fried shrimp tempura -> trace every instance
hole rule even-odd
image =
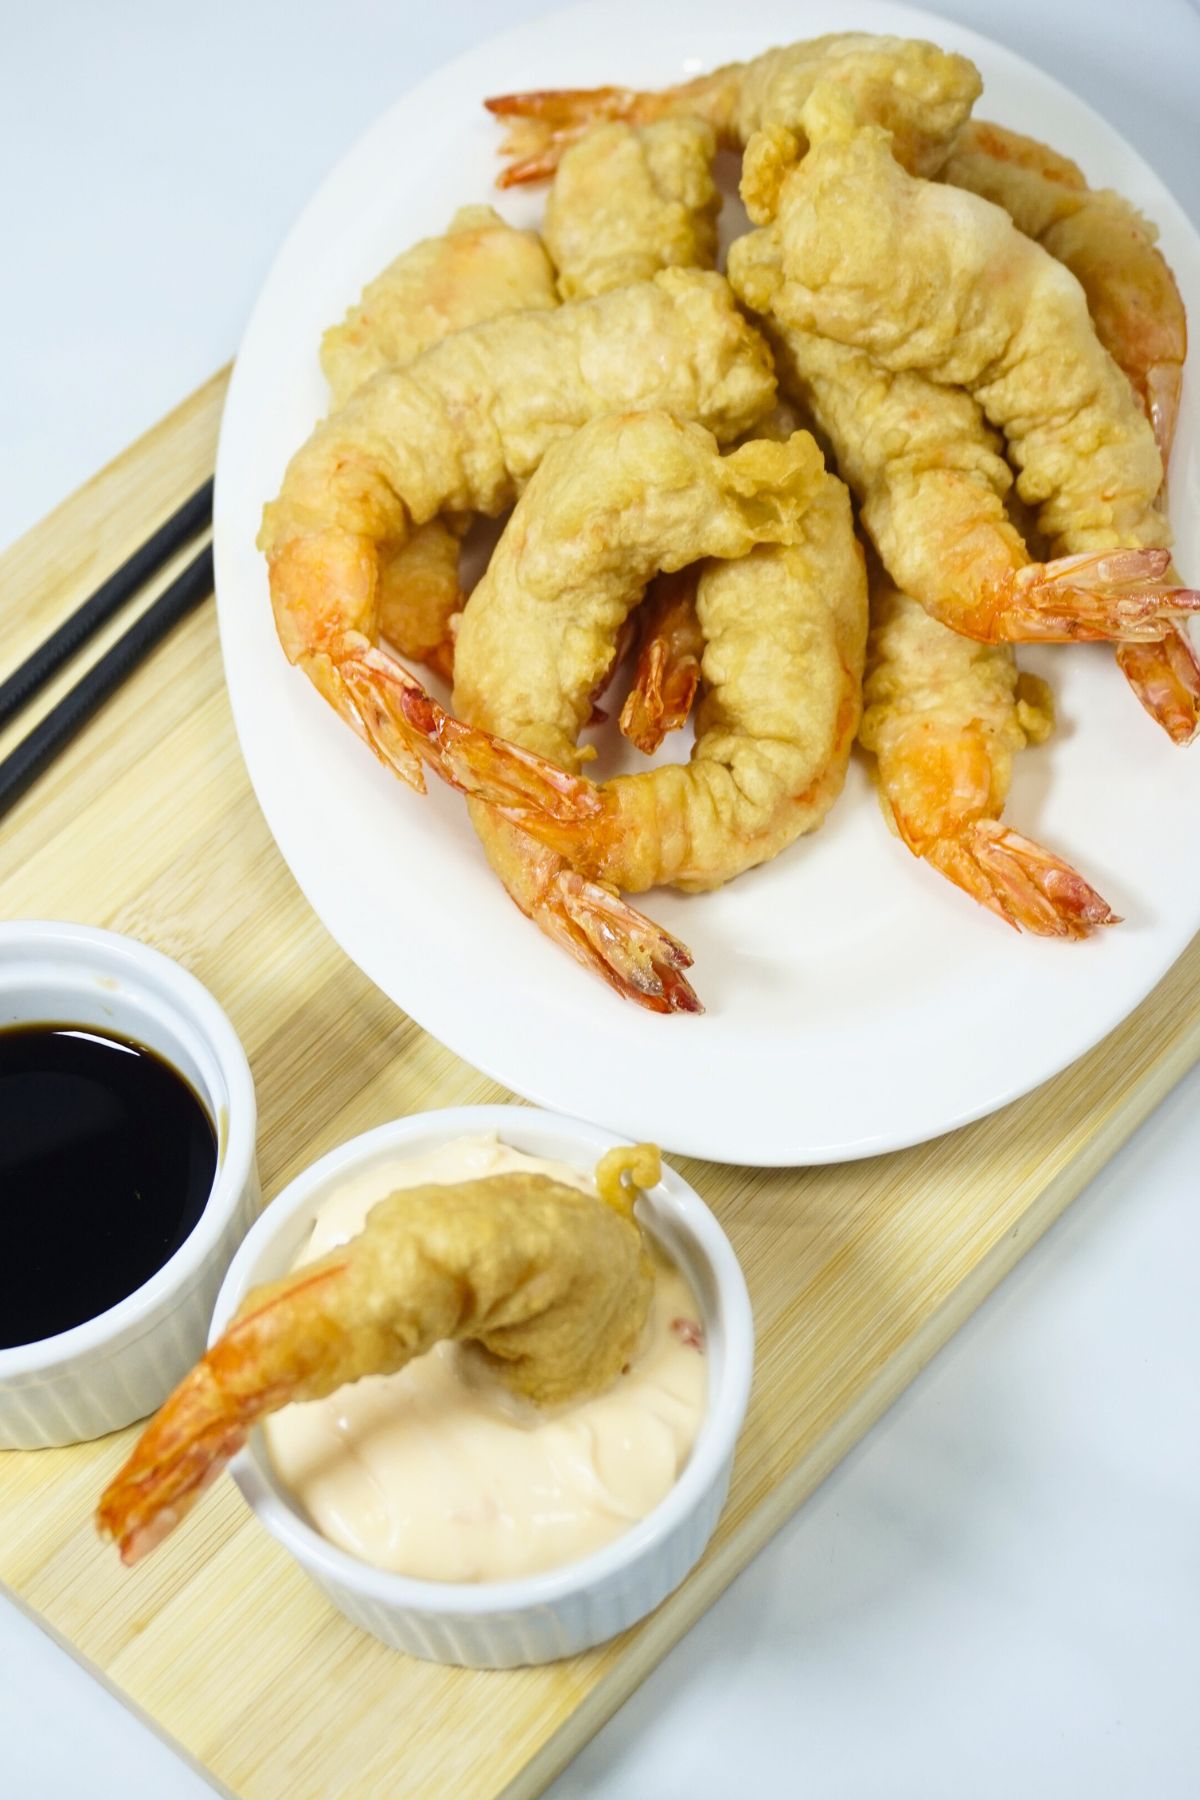
[[[463,619],[456,668],[455,706],[462,717],[544,759],[542,787],[500,816],[519,825],[589,880],[638,893],[663,882],[689,890],[711,888],[766,860],[821,822],[841,787],[857,720],[866,620],[865,576],[844,487],[826,472],[817,446],[806,432],[782,444],[756,440],[722,458],[710,434],[659,413],[598,419],[549,453],[517,508]],[[598,787],[576,778],[585,758],[577,746],[597,672],[607,666],[615,634],[652,575],[716,557],[700,576],[696,606],[703,636],[705,693],[691,763],[614,779]],[[493,863],[494,811],[475,802],[471,813]]]
[[[345,408],[320,424],[288,467],[280,497],[266,508],[259,543],[267,556],[276,626],[285,651],[388,767],[420,790],[423,784],[405,720],[391,700],[402,671],[374,648],[380,635],[380,546],[399,547],[418,526],[445,510],[496,515],[515,499],[551,444],[597,414],[628,406],[654,406],[706,424],[725,442],[735,437],[772,403],[774,380],[766,347],[738,313],[722,277],[698,271],[666,270],[655,278],[567,308],[510,315],[452,334],[405,369],[385,370],[356,392]]]
[[[717,142],[712,127],[698,118],[669,118],[638,128],[619,121],[595,125],[562,156],[547,202],[544,232],[564,300],[604,292],[667,266],[711,267],[715,263],[720,196],[711,173]],[[702,642],[694,610],[695,571],[654,580],[633,619],[639,638],[638,674],[621,711],[620,730],[648,754],[667,732],[685,723],[699,682]]]
[[[590,297],[633,282],[651,279],[660,269],[673,266],[712,268],[716,257],[716,221],[721,199],[710,170],[717,146],[712,128],[699,119],[669,119],[638,129],[620,122],[597,125],[565,154],[548,197],[543,230],[544,242],[558,274],[558,290],[564,301]]]
[[[447,716],[399,663],[379,649],[382,549],[407,543],[414,529],[443,509],[497,514],[518,495],[550,446],[593,416],[627,405],[661,406],[679,417],[700,419],[724,442],[739,436],[773,401],[775,383],[766,346],[738,312],[722,277],[696,271],[666,270],[655,278],[555,312],[523,313],[460,331],[425,353],[410,369],[381,372],[320,427],[289,466],[280,498],[266,509],[259,544],[267,554],[277,630],[286,653],[390,770],[422,792],[421,758],[452,784],[497,803],[525,805],[542,780],[540,764]],[[505,883],[522,910],[580,960],[650,1011],[699,1010],[684,973],[692,959],[684,946],[606,889],[581,879],[550,854],[531,855],[513,832]]]
[[[838,469],[860,502],[862,523],[891,577],[944,625],[982,642],[1067,641],[1111,636],[1114,611],[1128,630],[1161,630],[1158,620],[1142,621],[1140,600],[1135,594],[1127,620],[1120,610],[1123,592],[1119,558],[1068,558],[1047,564],[1033,563],[1005,505],[1014,481],[997,435],[990,430],[977,403],[964,391],[938,385],[914,372],[891,373],[862,351],[779,325],[773,338],[781,380],[807,411],[831,446]]]
[[[401,254],[369,283],[341,323],[324,332],[319,355],[335,409],[342,406],[365,382],[386,368],[406,365],[453,332],[505,314],[531,309],[551,310],[558,304],[553,271],[537,232],[512,228],[490,206],[470,205],[458,209],[444,235],[419,241]]]
[[[657,1152],[645,1145],[648,1156],[618,1166],[606,1159],[600,1198],[536,1173],[519,1171],[454,1185],[427,1185],[400,1190],[373,1206],[360,1233],[329,1254],[249,1293],[229,1327],[162,1406],[101,1498],[96,1518],[102,1536],[117,1543],[126,1564],[138,1560],[172,1530],[262,1417],[295,1401],[318,1399],[368,1375],[394,1373],[441,1341],[466,1340],[477,1346],[501,1382],[537,1403],[559,1403],[601,1390],[614,1380],[634,1352],[653,1294],[653,1268],[632,1209],[636,1191],[620,1179],[621,1167],[651,1186],[657,1179]]]
[[[460,208],[444,236],[423,240],[401,254],[367,286],[342,323],[327,330],[321,344],[321,362],[336,409],[366,382],[385,368],[406,365],[452,332],[513,311],[553,308],[558,303],[553,271],[536,232],[514,230],[487,205]],[[449,680],[453,657],[452,619],[463,603],[458,574],[460,539],[468,518],[432,519],[399,546],[383,545],[380,556],[380,619],[382,636],[403,655],[425,663]]]
[[[1156,244],[1158,229],[1115,191],[1090,189],[1079,166],[1047,146],[993,123],[968,120],[939,179],[969,191],[1003,208],[1017,227],[1073,273],[1083,289],[1098,338],[1129,379],[1152,426],[1164,468],[1168,462],[1177,415],[1187,343],[1186,315],[1174,275]]]
[[[695,567],[671,576],[660,576],[652,585],[637,612],[638,648],[634,676],[618,721],[623,735],[646,755],[655,753],[668,733],[685,726],[700,685],[704,639],[696,611],[696,588],[700,571]],[[780,443],[805,426],[792,404],[779,399],[770,411],[750,428],[743,442],[763,437]]]
[[[1022,232],[1033,238],[1074,274],[1082,286],[1099,340],[1127,376],[1152,427],[1165,473],[1173,440],[1187,346],[1186,315],[1174,276],[1156,244],[1157,229],[1117,193],[1090,189],[1079,167],[1047,146],[993,124],[968,122],[940,178],[1002,206]],[[1177,744],[1189,744],[1200,728],[1200,659],[1185,626],[1176,623],[1158,643],[1117,645],[1116,655],[1125,678],[1147,711]]]
[[[342,323],[324,333],[320,358],[336,409],[383,368],[406,365],[452,332],[511,311],[553,308],[557,303],[553,272],[536,233],[512,229],[488,206],[468,206],[457,211],[445,236],[421,241],[404,252],[367,286]],[[383,637],[405,656],[426,663],[449,680],[453,657],[452,619],[463,603],[458,574],[460,539],[466,518],[430,520],[398,547],[381,547],[379,619]]]
[[[778,124],[799,129],[806,101],[816,84],[828,81],[840,88],[858,121],[882,124],[894,134],[898,155],[912,170],[929,175],[939,170],[982,87],[978,71],[969,60],[926,42],[864,33],[833,34],[770,50],[746,63],[733,63],[675,87],[649,93],[614,87],[533,91],[496,97],[484,103],[510,126],[501,152],[514,158],[499,180],[500,187],[542,179],[552,173],[567,149],[600,120],[624,120],[637,125],[684,116],[700,118],[713,127],[722,146],[740,150],[761,127]]]
[[[965,387],[1004,436],[1019,473],[1016,488],[1059,561],[1032,575],[1019,570],[993,610],[1024,614],[1022,629],[979,633],[993,636],[1044,635],[1038,615],[1049,614],[1055,635],[1161,638],[1173,619],[1200,608],[1200,594],[1163,584],[1170,528],[1154,504],[1162,479],[1155,439],[1124,377],[1096,338],[1080,286],[1063,267],[1015,229],[1005,212],[964,191],[913,179],[897,164],[884,131],[850,128],[835,96],[819,91],[805,113],[814,146],[798,165],[798,141],[788,132],[763,133],[747,154],[743,193],[752,216],[773,222],[731,247],[730,279],[744,302],[784,326],[861,351],[894,375],[923,375],[944,388]],[[925,543],[929,556],[962,554],[958,523],[953,518]]]
[[[1053,723],[1049,696],[1042,683],[1018,672],[1011,649],[980,644],[947,629],[875,568],[871,585],[871,622],[860,742],[876,755],[881,804],[887,819],[910,850],[1007,923],[1045,937],[1082,938],[1099,926],[1120,922],[1107,904],[1069,864],[999,822],[1010,785],[1013,754],[1048,735]]]

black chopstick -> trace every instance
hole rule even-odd
[[[207,545],[181,573],[12,752],[0,765],[0,818],[12,807],[49,763],[67,745],[167,632],[213,590],[212,544]]]
[[[111,618],[182,546],[208,526],[212,516],[213,482],[211,477],[0,685],[0,728],[4,727],[101,626]]]

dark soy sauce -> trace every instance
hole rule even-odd
[[[178,1072],[142,1045],[68,1024],[39,1024],[0,1031],[0,1348],[37,1341],[95,1317],[137,1289],[165,1263],[193,1231],[213,1185],[217,1149],[213,1125],[195,1093]]]

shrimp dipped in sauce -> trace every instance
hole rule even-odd
[[[100,1499],[96,1520],[102,1536],[116,1543],[126,1564],[148,1553],[174,1528],[263,1417],[295,1401],[318,1399],[368,1375],[394,1373],[441,1341],[465,1341],[475,1345],[501,1383],[538,1404],[555,1404],[604,1390],[631,1358],[650,1307],[654,1271],[633,1208],[637,1190],[622,1175],[651,1187],[658,1180],[658,1151],[645,1145],[609,1152],[597,1169],[595,1196],[541,1173],[519,1170],[452,1185],[430,1184],[400,1189],[372,1207],[362,1231],[336,1250],[248,1293],[231,1324],[163,1404]]]
[[[707,122],[723,148],[739,150],[765,125],[801,126],[804,105],[817,82],[833,82],[845,93],[859,121],[879,123],[891,130],[904,165],[924,175],[939,170],[983,85],[971,61],[927,42],[863,33],[833,34],[770,50],[748,62],[727,64],[707,75],[656,92],[618,87],[530,91],[491,98],[484,104],[510,127],[501,151],[513,159],[498,180],[501,187],[544,179],[552,173],[568,148],[600,121],[622,121],[641,126],[688,116]]]

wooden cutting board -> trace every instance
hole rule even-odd
[[[0,1576],[18,1600],[227,1791],[250,1800],[434,1796],[484,1800],[536,1795],[749,1560],[1200,1055],[1200,938],[1145,1004],[1096,1050],[1040,1091],[987,1120],[921,1148],[840,1167],[765,1172],[684,1162],[679,1165],[720,1216],[743,1262],[755,1308],[759,1344],[755,1390],[728,1507],[705,1562],[653,1618],[612,1645],[567,1664],[510,1673],[469,1673],[409,1661],[354,1631],[259,1529],[229,1482],[219,1484],[183,1528],[148,1562],[128,1572],[94,1538],[89,1514],[102,1485],[125,1455],[130,1435],[57,1451],[0,1453]],[[0,827],[0,916],[63,916],[132,933],[184,962],[216,993],[243,1038],[258,1086],[262,1185],[268,1197],[330,1145],[400,1113],[508,1097],[418,1028],[367,982],[324,933],[276,851],[247,783],[225,698],[212,602],[179,628]],[[15,662],[210,472],[226,376],[218,376],[0,558],[5,667]]]

